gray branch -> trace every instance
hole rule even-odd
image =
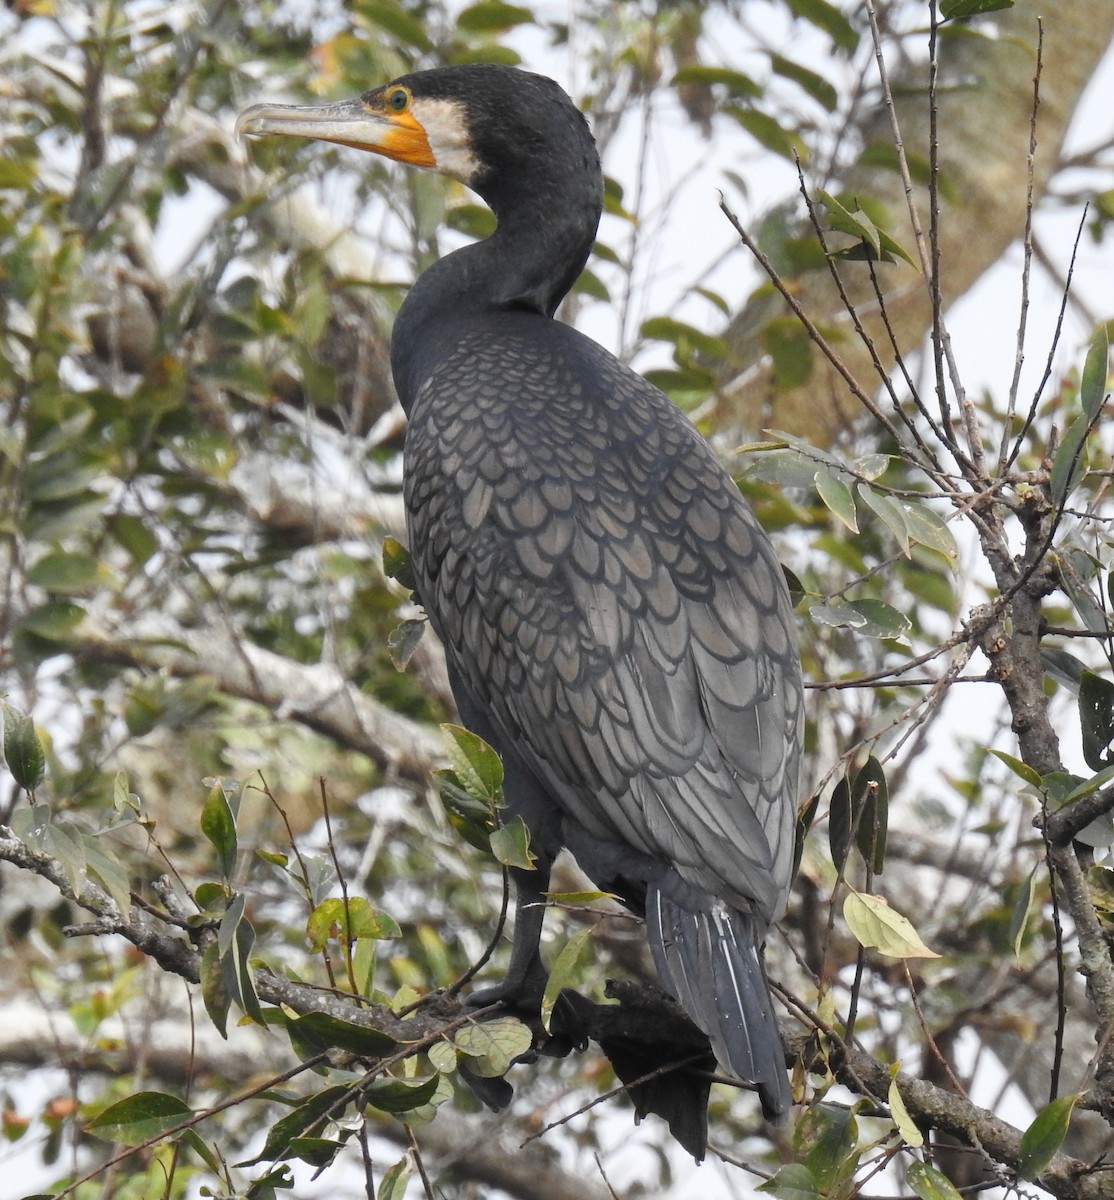
[[[188,629],[169,619],[158,620],[148,617],[129,626],[125,632],[110,631],[90,620],[82,624],[74,654],[161,670],[183,677],[208,676],[227,694],[258,703],[282,718],[293,719],[374,760],[384,771],[425,787],[431,770],[443,761],[442,743],[437,730],[401,715],[355,688],[332,663],[301,664],[260,647],[215,624]]]

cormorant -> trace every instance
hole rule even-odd
[[[509,973],[482,997],[537,1004],[547,978],[538,948],[551,863],[568,846],[590,879],[643,915],[660,980],[710,1039],[717,1060],[732,1076],[755,1082],[766,1115],[776,1118],[792,1104],[763,961],[765,932],[783,911],[791,884],[802,695],[790,600],[774,550],[737,488],[697,431],[665,395],[583,334],[551,318],[588,259],[603,204],[598,153],[584,117],[555,81],[503,65],[473,64],[413,72],[351,101],[315,106],[257,105],[241,114],[238,133],[296,135],[358,147],[453,177],[481,195],[498,219],[493,235],[441,258],[417,280],[397,316],[391,346],[392,373],[409,422],[405,448],[405,491],[410,549],[420,598],[444,647],[460,717],[504,759],[506,804],[528,825],[538,870],[515,872],[517,911]]]

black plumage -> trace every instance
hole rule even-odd
[[[437,261],[416,283],[399,313],[392,341],[392,368],[408,419],[405,483],[411,553],[420,596],[445,649],[460,716],[504,757],[508,810],[524,816],[540,869],[516,874],[518,912],[508,978],[484,995],[536,1003],[546,978],[537,947],[550,865],[565,845],[594,882],[645,915],[650,945],[663,984],[710,1038],[718,1062],[735,1076],[756,1082],[767,1115],[783,1114],[792,1102],[761,953],[767,930],[786,905],[792,867],[802,688],[790,603],[775,553],[743,498],[698,432],[663,394],[584,335],[550,318],[588,258],[601,209],[601,175],[595,147],[582,115],[552,80],[497,65],[472,65],[415,73],[348,103],[314,108],[257,105],[240,119],[245,131],[291,133],[358,145],[461,178],[490,204],[499,222],[493,236]]]

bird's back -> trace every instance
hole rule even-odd
[[[714,896],[773,921],[784,906],[791,868],[801,692],[790,609],[779,565],[761,528],[702,438],[666,397],[591,341],[567,327],[535,315],[488,313],[478,322],[465,317],[444,329],[411,406],[406,483],[411,543],[419,589],[455,677],[490,719],[497,750],[514,755],[564,813],[562,839],[600,886],[651,882],[682,902],[696,894]]]

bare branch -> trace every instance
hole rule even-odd
[[[338,668],[329,663],[301,664],[236,637],[225,628],[209,625],[188,629],[168,619],[149,618],[121,635],[87,621],[81,628],[77,655],[168,671],[181,677],[209,676],[228,694],[259,703],[282,719],[292,718],[373,759],[383,770],[425,786],[431,769],[442,761],[443,753],[439,734],[378,702],[347,681]]]

